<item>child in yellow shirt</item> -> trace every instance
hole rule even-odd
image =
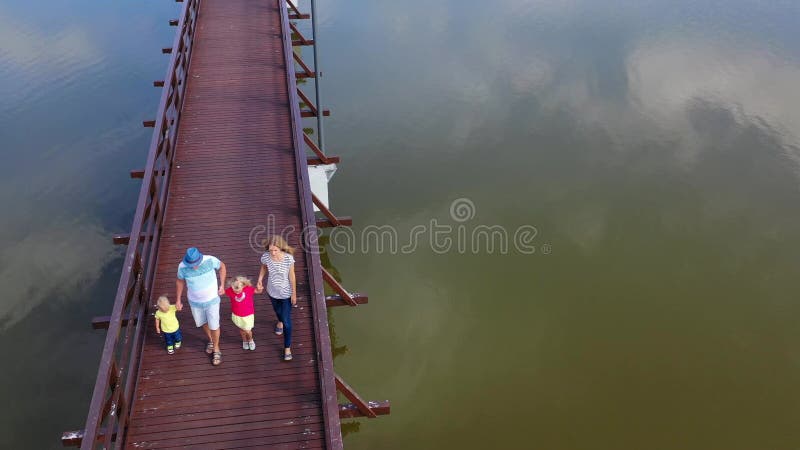
[[[155,325],[157,334],[161,334],[163,330],[166,346],[167,354],[173,354],[176,349],[180,348],[182,341],[182,336],[179,327],[179,323],[176,314],[176,306],[170,304],[169,299],[165,296],[160,296],[157,302],[158,309],[155,313]]]

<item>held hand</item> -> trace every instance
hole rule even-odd
[[[181,311],[183,309],[183,305],[181,301],[177,301],[175,305],[177,311]]]
[[[263,286],[262,281],[258,281],[257,284],[256,291],[259,293],[263,292]]]
[[[225,294],[225,290],[223,286],[219,286],[218,293],[221,296]]]

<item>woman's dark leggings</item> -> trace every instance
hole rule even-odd
[[[291,334],[292,330],[291,319],[291,313],[292,307],[290,298],[284,299],[277,299],[270,297],[273,308],[279,321],[283,323],[283,328],[284,348],[291,348]]]

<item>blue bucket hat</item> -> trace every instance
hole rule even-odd
[[[186,253],[183,259],[184,263],[189,266],[193,266],[197,265],[203,260],[203,255],[196,247],[192,247],[187,249]]]

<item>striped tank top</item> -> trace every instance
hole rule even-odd
[[[268,270],[267,289],[267,294],[271,297],[277,299],[286,299],[291,298],[292,290],[289,278],[290,267],[294,264],[295,260],[291,254],[285,253],[282,261],[277,262],[272,260],[269,252],[265,252],[261,258],[261,263],[266,266]]]

